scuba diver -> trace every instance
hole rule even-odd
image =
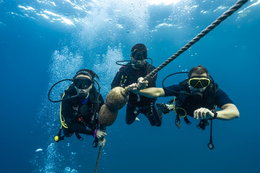
[[[125,87],[139,80],[137,79],[145,76],[156,68],[150,64],[146,61],[147,57],[147,47],[143,44],[139,43],[134,45],[131,50],[131,61],[126,64],[122,65],[122,66],[117,73],[112,82],[111,87],[112,88],[119,86],[121,87]],[[130,93],[128,100],[126,111],[126,124],[132,124],[137,118],[138,114],[142,113],[147,117],[149,121],[152,126],[161,126],[161,117],[158,113],[155,104],[156,99],[137,95],[133,93]],[[157,76],[156,75],[149,79],[148,87],[155,87],[156,83]]]
[[[208,120],[211,120],[210,135],[210,141],[208,145],[209,149],[213,149],[214,147],[212,140],[212,119],[219,119],[228,120],[240,117],[239,116],[239,112],[236,106],[233,102],[223,90],[219,88],[212,78],[209,74],[207,69],[200,65],[193,68],[188,72],[188,79],[185,80],[176,85],[172,85],[168,87],[158,88],[154,88],[154,87],[138,90],[138,84],[132,84],[131,87],[133,88],[132,92],[144,96],[151,98],[174,96],[174,99],[168,104],[156,104],[161,112],[166,113],[172,110],[176,112],[175,124],[180,128],[180,118],[184,116],[184,120],[187,124],[191,124],[186,115],[188,115],[196,119],[200,120],[198,127],[204,130],[207,125],[209,125]],[[149,82],[140,78],[138,82],[147,84]],[[186,73],[184,72],[178,72],[181,73]],[[217,110],[216,108],[220,108]]]
[[[82,140],[81,134],[90,135],[94,137],[93,147],[97,147],[99,145],[104,146],[106,141],[104,137],[106,136],[105,127],[99,124],[98,119],[98,115],[100,108],[104,102],[104,101],[100,93],[100,89],[99,85],[95,79],[99,79],[96,73],[91,70],[87,69],[80,69],[75,75],[72,79],[65,79],[58,82],[53,85],[49,92],[48,96],[50,96],[50,92],[55,85],[60,82],[67,80],[69,80],[73,82],[65,91],[62,96],[62,100],[54,101],[49,98],[49,100],[53,102],[57,102],[61,101],[60,110],[60,115],[61,127],[57,135],[53,138],[57,142],[64,139],[64,137],[69,137],[75,134],[78,139]],[[98,91],[95,86],[95,82],[98,86]]]

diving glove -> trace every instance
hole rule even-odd
[[[104,147],[106,143],[105,135],[106,137],[107,133],[103,130],[97,130],[96,132],[95,139],[93,143],[93,147],[97,147],[98,145],[102,147]]]
[[[145,81],[143,77],[139,77],[138,80],[138,81],[137,85],[139,90],[144,89],[148,86],[148,82],[146,79]]]

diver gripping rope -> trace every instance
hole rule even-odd
[[[146,80],[150,78],[156,74],[159,71],[184,52],[203,37],[217,26],[222,22],[228,17],[230,16],[242,6],[249,0],[239,0],[230,8],[226,11],[213,22],[207,27],[203,30],[189,42],[180,49],[173,55],[164,62],[159,66],[151,72],[144,77],[144,80]]]

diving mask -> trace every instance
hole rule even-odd
[[[138,60],[142,60],[147,59],[147,51],[145,50],[139,51],[136,49],[132,52],[131,57],[132,55],[133,59]]]
[[[194,88],[205,88],[209,86],[211,82],[209,78],[205,77],[193,77],[189,79],[188,82],[189,85]]]
[[[89,79],[88,78],[78,77],[79,78],[75,78],[73,81],[74,85],[79,89],[87,89],[91,86],[93,82]]]

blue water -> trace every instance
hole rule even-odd
[[[114,63],[118,60],[129,59],[129,53],[132,46],[139,42],[147,44],[149,57],[153,58],[153,65],[158,66],[166,59],[173,54],[221,14],[236,2],[235,0],[202,0],[184,0],[169,4],[163,3],[155,4],[151,2],[164,2],[160,0],[155,1],[135,0],[36,0],[28,1],[0,0],[0,68],[1,76],[0,95],[1,121],[0,166],[1,172],[65,173],[88,172],[93,172],[97,155],[97,149],[91,148],[92,138],[88,137],[82,142],[73,137],[59,143],[53,143],[53,136],[57,133],[59,126],[58,113],[59,105],[48,102],[47,93],[50,86],[57,81],[66,78],[70,78],[79,68],[89,68],[94,70],[99,74],[104,98],[109,91],[111,82],[119,66]],[[175,116],[171,114],[164,117],[162,127],[150,127],[149,123],[145,117],[140,116],[140,121],[129,126],[124,123],[124,116],[125,108],[121,110],[115,123],[108,129],[107,144],[103,152],[100,162],[100,173],[121,173],[144,172],[155,173],[159,172],[168,173],[178,172],[182,173],[231,172],[243,173],[260,172],[259,164],[260,156],[260,133],[258,105],[260,96],[259,87],[260,62],[259,58],[260,0],[252,0],[244,6],[201,40],[159,72],[157,85],[161,86],[162,78],[172,72],[188,70],[192,67],[201,64],[207,67],[209,71],[221,88],[227,92],[239,109],[241,118],[230,121],[217,121],[214,125],[214,138],[215,150],[211,151],[207,148],[209,130],[203,131],[196,128],[196,121],[189,127],[183,123],[181,129],[177,129],[174,123]],[[59,96],[68,84],[63,83],[54,91],[54,95]],[[186,76],[177,76],[169,79],[168,84],[177,83]],[[166,102],[171,98],[160,98],[158,102]]]

